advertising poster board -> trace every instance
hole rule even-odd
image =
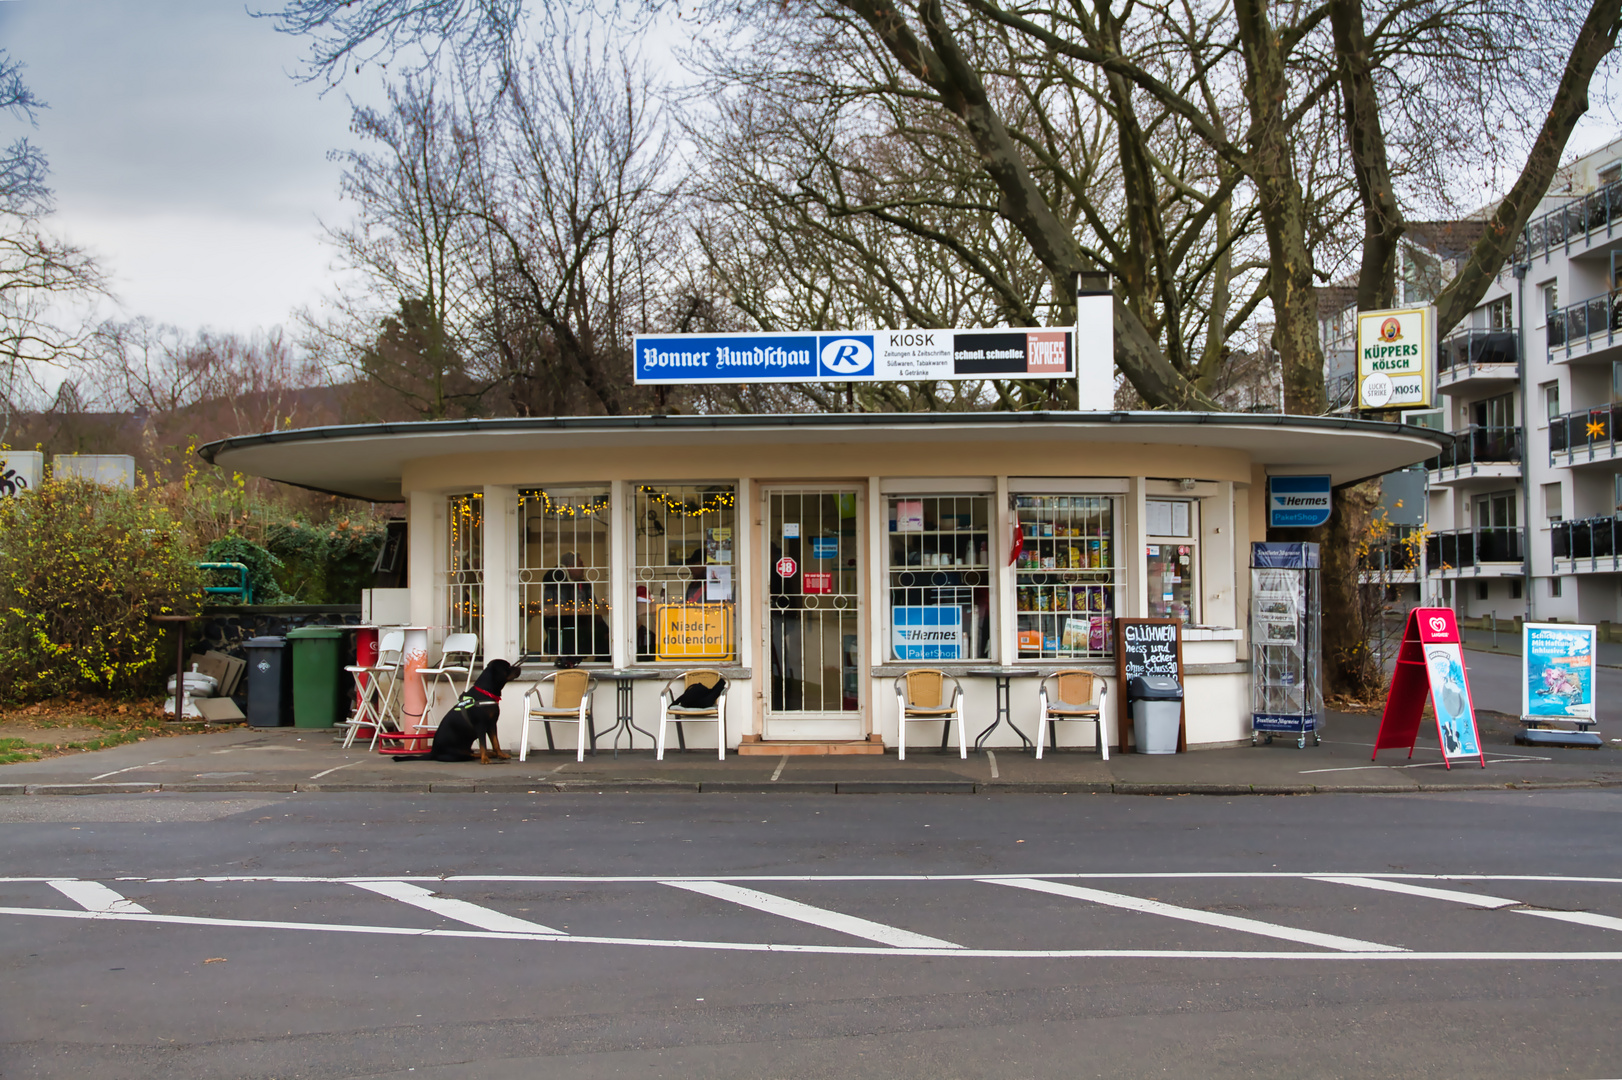
[[[962,624],[963,608],[953,605],[897,605],[892,608],[892,646],[897,660],[957,660],[963,658],[965,642]]]
[[[1526,623],[1523,627],[1522,718],[1531,721],[1566,720],[1588,724],[1595,719],[1594,687],[1596,627],[1588,625]]]
[[[1359,312],[1357,320],[1358,368],[1358,403],[1361,408],[1373,409],[1429,407],[1433,400],[1437,358],[1434,307]]]
[[[1169,618],[1141,619],[1115,618],[1114,624],[1117,689],[1116,694],[1120,710],[1117,727],[1118,741],[1117,750],[1125,752],[1133,727],[1127,690],[1130,679],[1140,675],[1162,675],[1174,677],[1185,687],[1181,646],[1181,620]],[[1186,696],[1179,722],[1178,751],[1186,751],[1186,718],[1187,704]]]
[[[1427,697],[1434,706],[1439,746],[1447,769],[1455,758],[1476,757],[1485,768],[1462,652],[1462,644],[1453,610],[1444,608],[1415,608],[1410,611],[1371,760],[1375,759],[1381,749],[1408,747],[1410,759],[1415,746]]]

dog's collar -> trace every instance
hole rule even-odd
[[[472,690],[476,693],[481,694],[490,699],[500,701],[500,695],[492,693],[482,687],[475,686]]]

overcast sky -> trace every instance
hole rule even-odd
[[[25,65],[25,81],[48,104],[29,136],[49,157],[57,208],[50,227],[97,253],[112,274],[122,316],[141,315],[180,326],[247,332],[288,322],[291,311],[331,292],[334,278],[319,222],[343,220],[348,212],[338,198],[338,165],[327,160],[327,151],[351,145],[345,96],[293,80],[302,42],[275,32],[268,20],[255,20],[234,0],[0,0],[0,44]],[[26,123],[6,120],[4,142],[24,132]],[[371,92],[369,79],[343,90]]]

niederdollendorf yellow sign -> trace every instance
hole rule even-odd
[[[658,660],[686,661],[690,660],[733,661],[732,605],[728,603],[705,604],[679,604],[656,605],[654,611],[656,641],[655,654]]]
[[[1362,408],[1427,407],[1432,404],[1437,350],[1435,335],[1435,307],[1358,312],[1358,403]]]

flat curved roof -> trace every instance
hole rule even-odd
[[[372,501],[398,501],[403,497],[401,480],[406,462],[449,455],[622,446],[746,445],[768,438],[774,443],[878,443],[902,440],[930,443],[1049,441],[1202,446],[1246,451],[1255,464],[1322,470],[1339,486],[1423,461],[1453,443],[1453,435],[1415,426],[1344,418],[1241,413],[1044,411],[1024,413],[978,413],[702,415],[474,419],[318,427],[225,438],[197,450],[210,464],[322,492]]]

